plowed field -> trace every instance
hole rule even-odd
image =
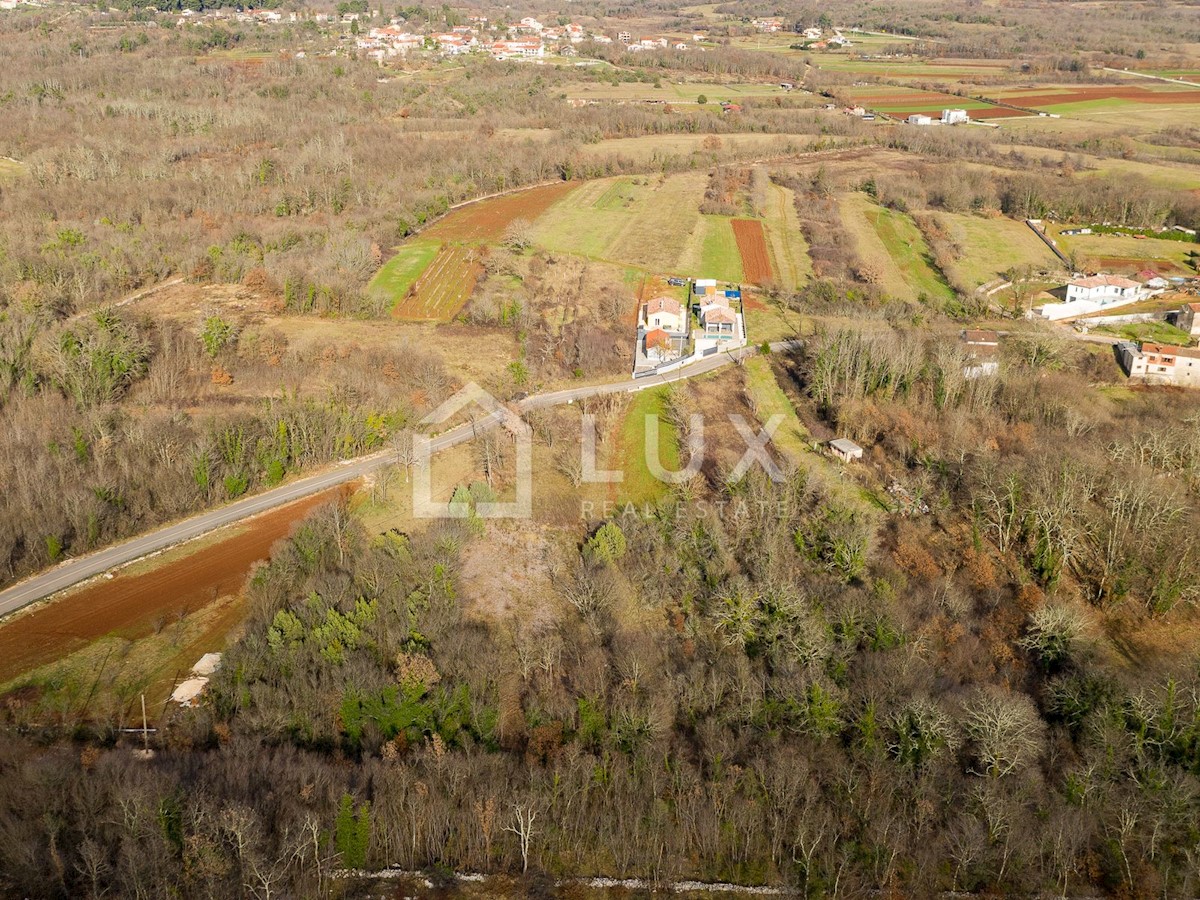
[[[577,183],[563,182],[538,187],[470,204],[453,211],[425,232],[426,236],[449,241],[498,241],[512,222],[522,219],[532,223],[551,205],[576,188]]]
[[[395,307],[395,318],[419,321],[449,321],[460,311],[472,294],[482,269],[477,248],[458,246],[444,246],[406,297]]]
[[[131,639],[151,634],[158,620],[198,609],[240,589],[254,563],[268,558],[273,544],[290,533],[292,526],[316,507],[337,497],[341,487],[286,505],[249,521],[239,532],[199,550],[137,574],[116,573],[112,579],[95,581],[72,593],[0,624],[0,683],[62,657],[112,632]]]
[[[769,255],[761,222],[757,220],[735,219],[732,224],[746,279],[752,283],[761,284],[773,278]]]

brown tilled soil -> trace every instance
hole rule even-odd
[[[240,590],[253,564],[269,557],[273,544],[289,535],[293,526],[313,509],[339,496],[343,488],[336,488],[276,509],[251,520],[238,533],[188,555],[134,575],[117,572],[111,580],[100,579],[0,625],[0,683],[62,657],[103,636],[114,633],[132,639],[149,634],[166,619],[210,604],[217,598]]]
[[[1117,99],[1156,105],[1191,103],[1200,103],[1200,90],[1163,91],[1129,86],[1089,86],[1060,93],[1013,95],[1002,98],[1004,102],[1029,107],[1053,106],[1062,104],[1098,100]]]
[[[399,319],[421,321],[449,321],[457,315],[473,293],[482,269],[480,248],[472,248],[444,245],[408,296],[395,307],[394,316]]]
[[[532,188],[508,195],[470,204],[453,211],[425,232],[424,236],[451,241],[492,241],[501,239],[509,225],[518,220],[523,219],[532,223],[555,202],[577,187],[578,182],[564,182]]]
[[[761,284],[773,278],[769,255],[761,222],[757,220],[745,219],[734,219],[732,224],[746,280],[752,283]]]

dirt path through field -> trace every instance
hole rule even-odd
[[[167,563],[134,574],[116,573],[112,579],[99,579],[27,613],[0,624],[0,683],[62,657],[105,635],[116,633],[131,639],[151,634],[160,619],[203,607],[217,598],[240,590],[253,564],[268,557],[273,544],[288,536],[293,526],[314,508],[337,497],[344,488],[336,488],[276,509],[248,521],[237,533]]]

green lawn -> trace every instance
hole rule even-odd
[[[1163,322],[1148,322],[1114,326],[1103,326],[1095,330],[1136,341],[1147,341],[1185,347],[1191,343],[1191,336],[1185,331]]]
[[[618,486],[621,503],[642,503],[653,502],[664,494],[669,486],[658,480],[651,472],[647,463],[646,437],[648,416],[657,416],[659,423],[658,459],[666,471],[678,471],[681,467],[677,431],[669,422],[666,415],[666,400],[670,387],[665,386],[641,391],[634,395],[622,424],[620,434],[620,458],[617,465],[624,473],[624,479]]]
[[[743,367],[748,391],[753,401],[757,417],[764,424],[777,414],[784,415],[783,421],[774,434],[771,441],[772,448],[789,461],[799,463],[812,446],[813,438],[798,417],[794,406],[778,384],[767,357],[757,356],[747,359]]]
[[[695,271],[695,277],[713,278],[734,283],[740,283],[744,277],[743,267],[732,228],[732,218],[718,216],[701,216],[697,230],[702,234],[701,259]]]
[[[389,297],[395,302],[401,300],[425,270],[436,254],[440,245],[435,241],[418,239],[401,246],[396,254],[382,266],[368,285],[368,291]]]
[[[955,295],[932,264],[927,245],[913,221],[906,215],[871,203],[865,207],[864,212],[887,252],[918,299],[923,296],[931,301],[938,302],[953,300]]]
[[[964,281],[975,286],[984,284],[995,279],[1003,272],[1013,267],[1029,265],[1038,270],[1057,270],[1061,265],[1044,243],[1022,222],[1006,218],[986,218],[965,214],[938,213],[937,218],[949,234],[963,249],[963,256],[953,264],[954,273]]]

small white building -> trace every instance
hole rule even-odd
[[[906,120],[907,124],[919,126],[927,126],[932,125],[933,120],[930,116],[921,114],[913,114],[908,116]]]
[[[838,438],[828,442],[828,447],[833,455],[845,462],[851,462],[862,458],[863,454],[863,448],[848,439],[842,438]]]
[[[941,119],[942,124],[947,125],[967,124],[971,121],[968,113],[962,109],[943,109]]]

